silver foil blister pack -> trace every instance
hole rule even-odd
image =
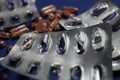
[[[7,56],[0,59],[0,64],[8,69],[12,70],[23,75],[34,78],[40,80],[112,80],[112,60],[111,55],[112,57],[111,50],[111,29],[110,25],[106,24],[100,24],[98,25],[97,25],[85,28],[81,28],[72,30],[56,32],[38,34],[31,32],[33,33],[28,33],[23,35],[18,41],[11,51]]]
[[[120,13],[119,8],[115,5],[113,4],[111,0],[98,0],[98,2],[90,9],[82,14],[81,14],[78,16],[74,17],[70,19],[65,20],[61,20],[60,23],[66,30],[74,29],[76,28],[87,27],[98,24],[106,22],[107,23],[113,24],[117,22],[120,18]]]
[[[118,30],[118,31],[113,33],[112,40],[112,44],[113,58],[113,70],[116,70],[114,71],[119,70],[120,70],[120,50],[119,52],[120,48],[120,30]]]
[[[99,0],[91,9],[80,15],[71,19],[65,20],[61,20],[60,23],[64,28],[68,30],[73,29],[85,27],[89,27],[90,25],[94,25],[100,23],[108,23],[112,25],[113,25],[112,30],[114,31],[113,34],[112,40],[113,46],[116,49],[113,52],[113,70],[120,70],[119,55],[120,57],[119,48],[119,32],[118,30],[120,29],[119,25],[120,27],[120,11],[118,7],[113,4],[111,0]]]
[[[0,0],[0,30],[2,30],[10,27],[17,26],[21,24],[34,19],[38,17],[39,15],[39,14],[35,5],[35,0]]]

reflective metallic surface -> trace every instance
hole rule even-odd
[[[15,26],[17,26],[24,23],[28,21],[30,21],[38,17],[39,17],[39,15],[37,9],[35,5],[35,0],[0,0],[0,6],[1,10],[0,15],[0,30],[5,30],[3,29],[9,28]]]
[[[40,80],[75,80],[79,79],[84,80],[92,80],[96,79],[101,80],[101,79],[108,80],[112,80],[112,73],[111,46],[111,26],[107,24],[101,24],[97,25],[85,28],[81,28],[72,30],[56,32],[39,34],[31,33],[24,34],[13,48],[8,56],[4,57],[0,59],[0,64],[4,67],[11,70],[26,76],[34,78]],[[101,46],[105,47],[100,51],[97,51],[93,48],[92,43],[92,41],[95,35],[93,35],[94,30],[97,30],[95,29],[99,29],[99,34],[101,34],[101,41],[100,46],[102,43],[106,44]],[[34,40],[31,48],[27,50],[22,50],[21,46],[27,37],[31,37]],[[43,39],[45,41],[48,46],[49,43],[48,51],[45,53],[47,54],[41,54],[41,53],[38,47]],[[77,43],[81,44],[83,46],[84,52],[83,51],[82,54],[75,53],[78,52],[74,50],[74,48]],[[81,50],[80,46],[79,48],[78,47],[79,51]],[[45,38],[46,34],[48,36]],[[61,47],[61,44],[65,44],[63,45]],[[11,63],[11,62],[15,64],[14,65],[12,64]],[[99,46],[99,44],[95,45],[98,46]],[[101,32],[104,31],[105,33]],[[64,54],[63,52],[64,50]]]

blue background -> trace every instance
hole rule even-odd
[[[48,5],[53,4],[54,4],[58,9],[63,7],[64,6],[73,6],[79,8],[79,14],[83,13],[84,12],[89,9],[89,8],[93,6],[93,4],[94,4],[99,0],[36,0],[36,4],[39,11],[40,9],[41,8]],[[14,72],[8,70],[2,67],[0,67],[0,73],[4,73],[3,72],[8,74],[8,80],[35,80],[18,74]],[[0,50],[0,57],[3,57],[7,55],[7,48],[3,48],[5,49]],[[120,80],[120,71],[116,71],[118,72],[114,72],[114,79],[112,80]],[[6,45],[5,43],[6,46],[10,44],[14,44],[13,45],[15,44],[17,40],[9,39],[10,40],[6,40]],[[120,7],[120,0],[113,0],[114,3],[119,7]]]

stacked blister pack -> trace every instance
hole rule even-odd
[[[119,28],[120,24],[120,11],[118,7],[113,4],[111,0],[101,0],[96,4],[95,5],[95,6],[86,12],[81,15],[78,16],[67,20],[61,20],[60,23],[65,29],[69,30],[77,28],[85,27],[89,27],[90,25],[94,25],[100,23],[108,23],[112,25],[112,29],[113,33],[112,37],[112,41],[113,47],[112,45],[113,51],[113,70],[120,70],[120,65],[119,61],[120,57],[118,56],[120,56],[119,49],[119,30],[120,26]],[[77,23],[81,21],[81,24],[77,24]]]
[[[120,13],[119,8],[115,5],[113,4],[111,0],[99,0],[93,7],[84,13],[78,16],[70,18],[71,19],[61,20],[59,22],[62,27],[66,29],[65,31],[61,31],[44,33],[40,33],[30,32],[25,34],[21,36],[17,43],[14,46],[8,55],[5,57],[0,58],[0,65],[8,69],[16,72],[25,76],[33,78],[39,80],[112,80],[112,70],[120,70],[120,66],[119,39],[119,29],[118,31],[120,24]],[[19,25],[27,21],[32,20],[39,16],[36,8],[34,4],[34,0],[28,0],[28,2],[24,2],[27,0],[12,0],[8,3],[9,5],[8,7],[4,6],[5,4],[5,0],[1,0],[0,3],[4,3],[4,5],[1,5],[1,10],[9,12],[5,15],[1,14],[2,18],[0,18],[0,23],[1,29],[4,29],[18,25]],[[10,22],[13,20],[16,24]],[[14,7],[18,9],[13,10]],[[15,15],[12,18],[11,15]],[[8,11],[9,9],[10,7],[10,11]],[[113,29],[113,33],[112,35],[112,31]],[[30,7],[33,6],[32,8]]]

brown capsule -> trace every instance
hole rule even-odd
[[[27,26],[24,25],[22,25],[18,27],[11,30],[9,31],[12,33],[14,33],[20,30],[25,28]]]
[[[39,19],[39,21],[35,23],[39,24],[38,25],[38,27],[46,27],[47,25],[47,21],[43,19]]]
[[[10,34],[10,33],[2,31],[0,33],[0,38],[5,39],[9,39],[11,35]]]
[[[59,25],[59,20],[57,19],[56,19],[52,21],[50,25],[51,27],[55,27],[58,23]]]
[[[0,40],[0,48],[3,48],[5,45],[5,41]]]
[[[0,80],[7,80],[8,79],[8,75],[4,73],[3,73],[1,74],[0,75]]]
[[[29,38],[25,39],[24,43],[23,41],[22,49],[25,50],[29,50],[32,46],[33,41],[32,38]]]
[[[54,13],[48,13],[48,19],[50,20],[54,20],[56,16],[55,15]]]
[[[28,32],[30,30],[25,26],[27,25],[20,25],[22,26],[18,26],[17,28],[10,30],[12,37],[13,38],[19,37],[23,34]],[[16,32],[16,30],[17,30],[17,31]]]
[[[78,12],[78,8],[77,8],[70,6],[65,6],[61,9],[66,10],[72,13],[77,13]]]
[[[51,28],[54,30],[60,30],[59,21],[59,19],[57,19],[53,20],[50,24]]]
[[[52,32],[52,28],[48,27],[49,28],[43,28],[43,31],[46,32]]]
[[[61,28],[59,24],[57,26],[56,24],[56,28],[55,26],[53,30],[60,30]]]
[[[38,33],[46,32],[46,31],[48,27],[48,21],[46,20],[40,19],[38,23],[36,23],[37,25],[35,28],[35,32]]]
[[[36,23],[31,23],[31,27],[34,28],[38,26],[38,24]]]
[[[53,5],[48,5],[50,6],[43,7],[40,11],[44,16],[48,15],[48,13],[54,12],[56,9],[57,8]]]
[[[61,18],[62,14],[62,11],[60,10],[56,10],[55,13],[55,18]]]
[[[7,50],[9,53],[13,47],[13,45],[8,45]]]
[[[34,20],[31,22],[31,27],[33,28],[37,27],[40,19],[38,18]]]
[[[71,18],[74,17],[74,14],[73,14],[66,10],[62,10],[62,15],[67,18]]]

